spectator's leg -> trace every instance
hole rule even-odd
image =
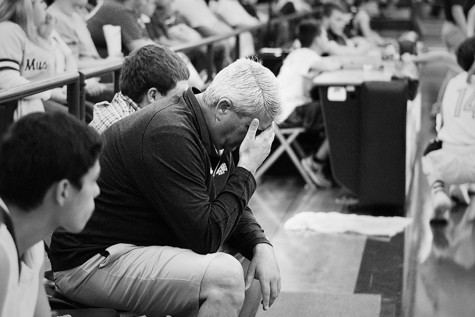
[[[67,271],[55,272],[55,281],[58,288],[65,296],[77,302],[94,307],[112,308],[117,310],[130,311],[140,315],[159,316],[171,315],[175,317],[188,316],[196,316],[203,306],[209,313],[202,313],[201,316],[237,316],[244,299],[244,290],[243,271],[239,262],[231,256],[221,253],[201,255],[185,249],[158,246],[140,247],[127,244],[117,244],[107,249],[108,254],[98,254],[94,256],[81,266]],[[213,315],[213,309],[233,312],[227,315],[218,313]]]
[[[315,154],[309,157],[305,158],[301,161],[303,167],[308,174],[318,187],[325,188],[331,187],[332,183],[324,174],[323,169],[329,156],[329,143],[326,137],[322,144],[318,150]]]
[[[201,285],[200,296],[200,307],[198,315],[200,317],[238,316],[244,302],[245,294],[245,290],[243,270],[241,264],[233,256],[223,253],[219,253],[211,263],[206,271]]]
[[[329,146],[329,142],[327,138],[325,138],[325,139],[321,145],[318,150],[314,155],[314,161],[319,162],[324,162],[328,159],[330,151]]]
[[[225,67],[232,61],[231,56],[232,47],[231,43],[234,39],[231,40],[224,40],[213,44],[215,59],[215,63],[216,71],[218,72]],[[226,33],[232,31],[232,29],[225,29],[223,33],[223,29],[220,29],[220,31],[215,30],[208,27],[196,27],[195,29],[203,38],[207,37],[225,34]]]
[[[448,214],[452,206],[452,202],[446,190],[445,185],[442,181],[438,180],[431,185],[431,194],[434,211],[435,218],[448,219]]]
[[[254,280],[250,287],[245,293],[245,299],[242,310],[241,311],[239,317],[252,317],[256,316],[258,308],[262,298],[260,285],[258,280]]]
[[[239,317],[255,317],[260,304],[262,299],[261,292],[260,284],[258,280],[254,280],[251,285],[249,289],[245,293],[245,299]],[[246,276],[248,268],[250,264],[250,261],[243,257],[243,256],[239,254],[235,257],[241,262],[244,272],[244,276]]]

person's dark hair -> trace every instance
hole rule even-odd
[[[185,62],[174,52],[167,47],[151,44],[134,51],[125,59],[121,72],[120,79],[120,89],[122,93],[130,98],[137,103],[141,102],[145,93],[151,88],[155,88],[163,95],[175,87],[178,81],[188,80],[190,74]]]
[[[334,3],[328,2],[323,5],[322,14],[322,16],[328,18],[332,15],[334,11],[338,11],[344,13],[345,13],[345,9],[339,5]]]
[[[468,71],[471,67],[474,62],[475,46],[475,36],[467,39],[463,42],[459,46],[456,51],[456,55],[458,64],[466,71]]]
[[[68,114],[60,112],[52,113],[33,113],[22,118],[12,125],[1,141],[0,146],[0,197],[7,202],[14,204],[26,211],[32,210],[41,204],[47,191],[54,183],[64,179],[69,180],[73,186],[80,190],[83,184],[83,178],[94,165],[98,159],[102,149],[102,140],[95,130]]]
[[[321,35],[322,29],[321,23],[314,19],[306,19],[301,22],[298,27],[298,38],[300,42],[302,47],[310,47],[316,37]]]

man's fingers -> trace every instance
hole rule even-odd
[[[262,297],[262,301],[263,309],[266,310],[269,308],[270,294],[270,286],[268,281],[264,281],[260,280],[261,290]]]
[[[269,307],[272,306],[272,305],[276,299],[278,297],[279,293],[278,285],[276,281],[272,282],[271,283],[270,290],[271,290],[270,294]]]
[[[261,137],[261,136],[266,139],[270,140],[271,144],[272,143],[275,136],[274,125],[274,121],[273,123],[259,134],[259,137]]]
[[[259,125],[259,120],[256,118],[254,118],[251,123],[247,132],[246,137],[247,138],[249,138],[254,139],[256,135]]]
[[[245,290],[247,291],[250,287],[254,279],[255,273],[255,269],[256,269],[255,265],[251,262],[248,268],[245,281]]]

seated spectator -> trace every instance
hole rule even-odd
[[[251,16],[243,7],[238,0],[215,0],[211,1],[209,5],[213,13],[219,18],[227,24],[233,28],[241,28],[253,26],[259,23],[259,20],[255,17]]]
[[[0,89],[13,87],[33,81],[68,72],[77,71],[76,62],[69,49],[57,32],[53,31],[54,18],[46,13],[44,4],[41,0],[36,0],[31,3],[19,1],[15,9],[10,1],[4,2],[5,20],[0,23],[0,29],[5,29],[4,40],[0,45],[0,57],[4,57],[0,63],[0,72],[5,81],[0,82]],[[55,111],[67,111],[66,104],[66,88],[57,88],[31,96],[19,101],[19,105],[14,116],[17,118],[32,112]],[[22,16],[28,17],[27,23],[22,20]],[[17,19],[24,27],[14,23]],[[28,29],[28,33],[23,30]],[[7,18],[8,14],[12,17]]]
[[[222,21],[233,28],[236,29],[254,26],[258,24],[259,20],[249,14],[241,5],[238,0],[215,0],[210,2],[209,6],[213,13]],[[239,40],[240,38],[240,50],[239,55],[235,58],[251,56],[255,54],[254,41],[253,35],[249,32],[240,33]]]
[[[40,0],[0,0],[0,79],[0,89],[7,89],[31,82],[47,78],[55,74],[55,66],[54,55],[47,39],[53,27],[53,19],[47,17],[45,4]],[[19,101],[15,114],[15,118],[34,112],[44,112],[42,100],[51,99],[51,92],[47,91],[27,97]]]
[[[285,15],[287,14],[291,14],[299,12],[310,12],[311,8],[310,4],[303,0],[278,0],[275,6],[275,9]]]
[[[82,17],[78,14],[77,10],[82,10],[87,4],[87,0],[54,0],[47,10],[56,20],[55,30],[56,30],[70,48],[74,56],[78,62],[78,67],[81,69],[92,67],[100,66],[104,64],[104,59],[101,58],[95,46],[90,33],[85,22]]]
[[[48,46],[54,57],[54,71],[53,75],[58,75],[70,72],[77,72],[77,62],[69,48],[58,33],[54,29],[48,37],[48,41],[44,42]],[[64,112],[68,112],[67,105],[67,90],[66,85],[62,87],[51,90],[51,98],[43,102],[46,111],[55,111],[59,110]]]
[[[150,44],[151,41],[145,28],[144,24],[139,23],[140,19],[140,9],[142,5],[142,0],[104,0],[103,4],[99,4],[94,15],[89,18],[87,25],[94,43],[101,56],[107,56],[107,45],[102,27],[107,24],[121,26],[121,32],[122,50],[125,57],[130,52],[146,44]]]
[[[371,18],[380,15],[378,0],[361,0],[356,3],[357,7],[357,10],[349,24],[349,33],[350,37],[362,37],[371,42],[377,45],[385,45],[386,41],[376,32],[372,29],[370,24]]]
[[[215,15],[206,4],[204,0],[173,0],[172,8],[182,16],[187,22],[187,24],[197,31],[203,37],[207,37],[227,34],[233,31],[232,27],[220,20]],[[215,61],[216,67],[216,71],[218,71],[226,66],[232,60],[231,55],[235,44],[234,38],[230,38],[214,44],[225,52],[222,55],[222,60],[218,61]]]
[[[472,17],[470,23],[470,30],[467,26],[467,20],[469,13],[475,2],[472,0],[444,0],[445,20],[441,32],[442,41],[450,52],[455,52],[457,48],[468,36],[473,34],[473,28],[475,25],[474,20],[475,16],[471,15]]]
[[[156,8],[150,19],[150,23],[146,24],[148,32],[152,40],[160,44],[171,47],[175,46],[191,44],[202,40],[201,35],[195,30],[187,25],[185,20],[174,10],[172,8],[172,4],[173,0],[156,0]],[[199,73],[206,68],[206,46],[201,47],[186,51],[186,54]],[[218,55],[224,53],[218,51],[215,46],[215,54]]]
[[[349,21],[348,14],[338,5],[331,3],[326,3],[323,7],[323,12],[322,25],[326,28],[328,37],[330,41],[328,46],[327,53],[330,55],[361,55],[369,51],[373,47],[367,42],[360,42],[357,46],[351,39],[347,38],[344,32],[345,27]]]
[[[262,296],[263,309],[268,309],[280,292],[280,274],[272,248],[248,206],[248,202],[256,186],[254,176],[257,169],[270,151],[273,135],[273,120],[280,110],[279,89],[274,75],[259,63],[248,60],[239,60],[220,71],[205,92],[189,89],[181,95],[161,100],[121,120],[104,132],[105,148],[101,159],[100,196],[96,199],[96,211],[82,234],[71,234],[57,230],[53,235],[51,246],[51,260],[57,286],[65,296],[77,302],[98,307],[109,307],[152,316],[239,316],[254,316]],[[240,158],[236,168],[231,152],[240,145]],[[245,269],[236,258],[224,252],[239,253]]]
[[[342,66],[338,63],[327,60],[325,61],[321,56],[326,50],[329,42],[327,36],[325,28],[315,20],[311,19],[302,21],[298,28],[298,38],[302,47],[291,52],[284,61],[277,78],[280,84],[283,104],[283,110],[279,119],[285,125],[293,125],[304,126],[310,130],[323,128],[323,121],[319,102],[312,99],[310,95],[313,77],[324,71],[329,71],[338,69]],[[331,182],[324,176],[323,168],[329,156],[329,152],[328,141],[325,139],[317,152],[302,161],[302,165],[316,185],[323,188],[331,186]]]
[[[58,227],[76,233],[84,228],[94,209],[94,198],[100,193],[96,182],[100,170],[98,158],[102,145],[99,135],[94,131],[68,114],[58,113],[35,113],[24,117],[13,124],[0,144],[0,163],[3,168],[0,174],[0,315],[20,317],[52,316],[43,284],[44,240]]]
[[[463,71],[448,82],[441,105],[443,124],[437,135],[437,140],[429,145],[424,153],[423,162],[424,171],[428,174],[428,178],[432,191],[432,198],[436,217],[447,216],[452,204],[446,185],[456,185],[475,182],[475,120],[473,106],[475,91],[474,85],[466,82],[467,73]],[[475,45],[475,36],[464,41],[456,50],[457,62],[467,72],[474,63]],[[466,204],[470,202],[465,188],[461,191],[457,189],[457,198]]]
[[[103,66],[107,60],[121,60],[121,57],[108,57],[106,61],[99,54],[92,39],[83,15],[87,10],[88,0],[50,0],[51,3],[47,10],[56,20],[55,29],[71,50],[74,57],[77,63],[77,68],[80,70],[93,67]],[[86,81],[85,91],[86,90],[87,109],[90,109],[89,104],[106,100],[108,101],[112,100],[114,93],[112,84],[107,84],[101,83],[99,78],[91,78]],[[93,118],[91,111],[89,120]]]
[[[107,0],[96,10],[94,15],[89,19],[87,23],[96,47],[101,47],[103,52],[107,47],[102,27],[107,24],[121,26],[122,51],[127,55],[134,50],[149,44],[156,44],[149,36],[144,21],[140,18],[144,14],[151,14],[151,10],[144,4],[142,0]],[[189,81],[191,85],[200,88],[204,87],[204,83],[198,73],[189,60],[183,53],[179,56],[185,61],[190,72],[190,77]]]
[[[129,54],[126,58],[122,68],[120,78],[120,92],[117,93],[111,103],[107,102],[98,103],[94,107],[94,120],[89,124],[101,134],[114,123],[140,109],[158,100],[174,95],[180,95],[187,89],[189,73],[187,67],[180,57],[174,52],[167,48],[156,45],[147,45]]]
[[[152,32],[149,31],[151,38],[161,44],[169,46],[188,44],[198,41],[202,39],[201,35],[196,31],[187,25],[185,19],[177,12],[172,7],[173,0],[156,0],[156,8],[151,18],[151,24],[153,25]]]

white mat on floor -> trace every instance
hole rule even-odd
[[[337,212],[300,212],[285,222],[284,228],[287,230],[298,231],[303,231],[308,230],[323,233],[356,233],[364,235],[376,236],[391,237],[400,232],[411,223],[411,219],[400,217],[379,217],[351,214],[344,214]]]

